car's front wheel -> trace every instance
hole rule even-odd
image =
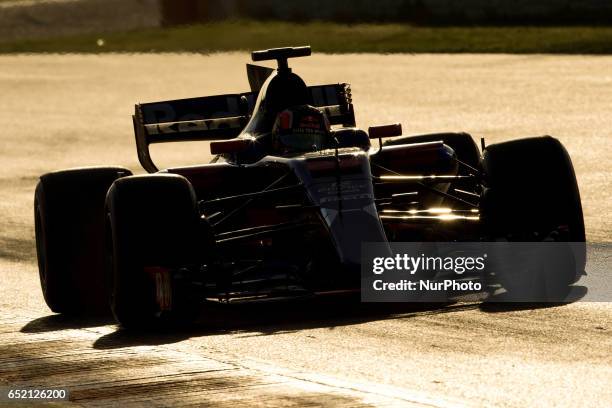
[[[490,145],[483,152],[483,166],[487,187],[481,201],[481,214],[489,238],[500,241],[531,243],[509,246],[517,254],[512,258],[525,264],[525,268],[514,267],[526,271],[522,276],[518,274],[500,275],[503,285],[508,291],[526,295],[520,297],[535,301],[562,300],[569,291],[569,286],[576,281],[584,270],[586,261],[585,230],[580,195],[572,163],[566,150],[557,139],[547,136],[516,140]],[[519,265],[513,261],[510,265]]]
[[[111,291],[111,308],[117,321],[125,328],[153,328],[190,322],[198,313],[198,301],[191,284],[193,275],[197,274],[203,252],[211,245],[210,230],[205,228],[197,210],[194,190],[187,179],[179,175],[163,174],[130,176],[114,183],[107,196],[107,261]]]

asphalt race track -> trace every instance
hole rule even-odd
[[[35,260],[32,200],[37,177],[48,170],[84,165],[119,164],[138,170],[130,116],[134,103],[247,90],[248,86],[244,69],[247,53],[210,55],[41,55],[0,57],[0,310],[0,385],[66,387],[71,391],[72,405],[141,405],[310,406],[610,406],[612,402],[612,308],[610,304],[581,302],[551,307],[523,307],[452,304],[443,306],[360,304],[353,299],[327,298],[311,302],[216,308],[204,312],[192,330],[176,333],[132,333],[119,330],[109,318],[73,319],[50,313],[41,297]],[[362,126],[402,121],[405,134],[464,130],[489,143],[518,137],[551,134],[563,141],[573,159],[583,200],[588,239],[592,242],[612,242],[612,214],[610,108],[612,104],[612,57],[479,55],[317,56],[295,60],[291,65],[309,83],[351,82],[358,123]],[[205,143],[153,146],[153,154],[163,165],[204,162],[210,157]]]

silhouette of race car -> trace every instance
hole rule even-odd
[[[586,241],[580,197],[570,158],[559,140],[546,136],[511,141],[479,147],[466,133],[443,133],[403,137],[400,124],[370,127],[367,132],[357,127],[349,83],[309,86],[288,67],[288,58],[310,56],[310,46],[253,51],[252,61],[277,60],[278,69],[246,64],[251,92],[150,103],[136,105],[133,120],[139,161],[148,174],[134,175],[124,167],[98,167],[63,170],[42,175],[35,191],[36,244],[42,289],[47,304],[54,312],[85,313],[103,309],[109,304],[119,324],[129,328],[190,321],[203,301],[229,302],[303,296],[324,292],[359,289],[360,246],[363,242],[442,241]],[[149,153],[149,145],[153,143],[211,140],[212,163],[158,170]],[[565,288],[575,282],[574,276],[559,276]],[[584,268],[584,253],[576,258],[577,270]]]

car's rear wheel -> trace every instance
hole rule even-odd
[[[114,180],[131,174],[130,170],[119,167],[95,167],[65,170],[46,174],[41,176],[35,191],[34,208],[36,244],[40,281],[45,301],[51,310],[57,313],[89,314],[108,311],[108,298],[104,283],[104,204],[106,193]]]
[[[486,148],[483,154],[483,166],[487,188],[481,200],[481,215],[489,237],[496,240],[531,242],[552,241],[574,243],[567,245],[568,251],[555,258],[567,257],[563,263],[554,262],[555,270],[551,278],[550,270],[542,272],[543,276],[529,276],[524,279],[511,279],[501,283],[509,290],[514,289],[525,293],[528,284],[535,300],[546,300],[544,292],[554,289],[558,293],[550,294],[559,300],[584,270],[586,261],[585,232],[581,202],[576,178],[570,157],[561,143],[552,137],[546,136],[511,141],[491,145]]]
[[[116,319],[123,327],[147,329],[187,323],[196,316],[198,309],[197,295],[192,290],[191,279],[198,270],[202,256],[212,244],[211,233],[199,216],[194,190],[188,180],[182,176],[169,174],[156,174],[128,177],[117,181],[111,188],[107,197],[107,261],[111,290],[111,308]]]

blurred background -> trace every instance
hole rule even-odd
[[[612,2],[605,0],[377,0],[338,0],[334,1],[316,0],[296,0],[292,1],[274,0],[253,1],[241,0],[161,0],[160,7],[163,23],[167,25],[191,23],[231,18],[238,16],[248,18],[299,21],[321,20],[339,22],[406,22],[420,24],[523,24],[591,23],[595,22],[603,24],[611,22]]]
[[[609,53],[612,48],[612,0],[338,0],[334,1],[314,0],[74,0],[0,0],[0,52],[60,51],[93,52],[116,51],[189,51],[201,52],[256,48],[306,42],[318,45],[317,50],[331,52],[506,52]]]

